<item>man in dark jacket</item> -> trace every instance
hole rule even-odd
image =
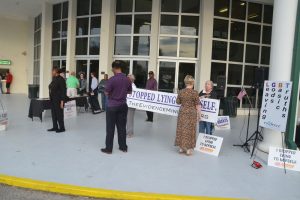
[[[52,71],[52,81],[49,85],[49,94],[51,105],[52,120],[53,122],[53,128],[47,130],[50,131],[55,131],[58,133],[63,132],[65,131],[64,120],[64,102],[66,99],[66,83],[63,77],[60,76],[60,72],[59,68],[53,68]]]

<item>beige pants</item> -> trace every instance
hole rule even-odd
[[[70,97],[76,97],[77,95],[77,89],[75,88],[67,88],[67,96]]]
[[[134,120],[135,110],[137,109],[133,108],[128,108],[127,121],[127,125],[126,130],[127,134],[133,134],[134,132]]]

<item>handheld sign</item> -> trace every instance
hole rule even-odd
[[[265,81],[264,86],[263,96],[260,117],[260,126],[281,132],[286,132],[286,127],[288,115],[292,86],[292,82],[286,81]]]
[[[217,123],[218,118],[219,108],[220,100],[206,98],[202,98],[201,100],[200,98],[201,112],[201,121],[204,121],[213,123]]]
[[[199,151],[203,153],[215,156],[218,156],[222,145],[223,139],[223,138],[211,135],[205,134],[200,133],[197,140],[195,151]]]
[[[269,150],[268,162],[268,166],[270,166],[280,168],[284,168],[284,167],[289,170],[300,171],[300,151],[297,151],[288,149],[284,149],[280,148],[270,147]]]
[[[218,116],[218,118],[215,128],[217,130],[230,130],[231,128],[230,124],[230,120],[229,116]]]

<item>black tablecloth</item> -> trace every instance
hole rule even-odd
[[[46,98],[48,99],[31,99],[28,117],[33,119],[33,117],[39,117],[42,122],[42,114],[44,110],[48,110],[52,108],[51,107],[50,99]],[[87,110],[88,106],[87,96],[81,96],[79,97],[68,98],[67,102],[68,101],[76,100],[76,106],[79,107],[83,107]]]

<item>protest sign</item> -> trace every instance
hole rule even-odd
[[[272,147],[270,147],[269,150],[268,162],[268,166],[270,166],[280,168],[284,168],[284,167],[289,170],[300,171],[300,151]]]
[[[3,110],[0,114],[0,131],[5,130],[6,130],[6,129],[8,125],[8,118],[7,111]]]
[[[215,128],[217,130],[227,130],[231,129],[230,123],[230,119],[229,116],[218,116],[218,118]]]
[[[64,119],[67,119],[72,118],[77,116],[76,101],[74,100],[70,101],[69,101],[65,103],[64,110]]]
[[[130,93],[127,97],[127,101],[128,107],[148,111],[159,113],[173,116],[177,116],[179,111],[180,106],[176,102],[177,94],[161,92],[148,90],[140,89],[134,89],[131,95]]]
[[[220,101],[215,99],[203,98],[200,100],[201,110],[201,121],[211,122],[212,123],[217,123],[218,118],[219,108]]]
[[[223,138],[211,135],[205,134],[200,133],[198,137],[195,150],[207,154],[215,156],[218,156],[222,145],[223,139]]]
[[[292,88],[292,82],[286,81],[265,81],[264,86],[263,96],[260,117],[260,121],[259,126],[275,130],[281,132],[286,132],[286,126],[288,115],[290,101],[290,97]]]

